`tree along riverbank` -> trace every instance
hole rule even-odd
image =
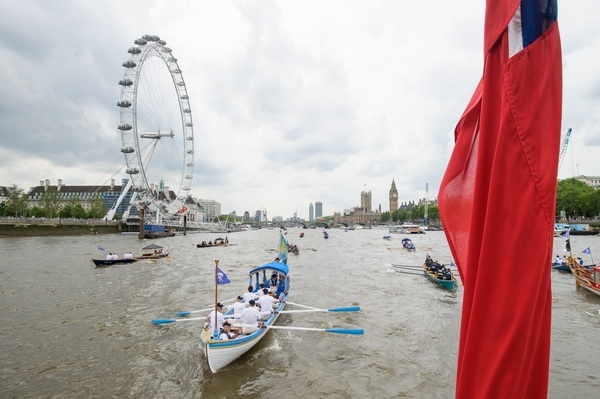
[[[108,224],[104,223],[76,223],[68,221],[46,221],[43,223],[37,223],[30,219],[27,221],[23,219],[15,219],[11,221],[4,220],[0,221],[0,237],[23,237],[46,236],[74,236],[104,234],[120,234],[122,230],[120,223],[109,222]]]

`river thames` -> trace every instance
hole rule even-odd
[[[360,313],[301,313],[280,315],[277,325],[325,328],[365,328],[365,335],[347,335],[308,331],[273,330],[249,352],[216,375],[210,373],[198,344],[201,322],[193,321],[156,326],[149,321],[156,318],[175,318],[175,311],[201,309],[214,303],[214,268],[216,259],[232,283],[219,286],[219,300],[230,299],[242,293],[248,285],[247,270],[274,259],[280,231],[267,229],[228,234],[229,247],[196,248],[196,243],[215,239],[219,235],[200,233],[148,241],[139,240],[135,235],[97,235],[62,237],[0,238],[0,390],[2,398],[212,398],[454,398],[455,379],[462,296],[462,285],[454,293],[442,289],[408,268],[394,268],[392,264],[421,266],[427,253],[444,264],[451,260],[443,231],[410,236],[418,250],[411,253],[401,249],[401,235],[394,235],[390,242],[382,239],[388,230],[328,230],[331,238],[324,240],[322,230],[289,229],[286,236],[289,243],[299,245],[300,255],[289,255],[291,277],[290,302],[322,308],[360,305]],[[598,356],[600,352],[600,298],[582,289],[577,290],[572,275],[552,270],[553,308],[549,399],[597,398],[600,391]],[[105,257],[108,252],[141,254],[141,248],[153,242],[169,248],[170,258],[95,269],[90,258]],[[590,264],[590,256],[580,253],[589,245],[596,262],[600,261],[600,237],[571,236],[572,250]],[[499,265],[501,269],[518,277],[518,269],[528,265]],[[555,237],[555,254],[563,255],[564,239]],[[107,252],[96,251],[100,244]]]

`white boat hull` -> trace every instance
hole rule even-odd
[[[268,330],[267,328],[261,328],[249,335],[240,337],[232,340],[222,341],[209,341],[208,343],[202,342],[209,369],[212,373],[216,373],[250,350],[254,346],[265,336]],[[275,313],[264,324],[271,325],[279,318],[279,313]],[[277,311],[279,312],[283,310],[285,306],[285,301],[279,304]]]

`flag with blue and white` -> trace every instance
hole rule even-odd
[[[591,254],[591,250],[589,246],[583,250],[582,253],[585,254]]]
[[[219,268],[217,267],[216,273],[217,281],[218,284],[226,284],[230,283],[230,281],[226,274]]]
[[[280,234],[279,253],[279,258],[281,263],[287,264],[288,254],[288,245],[286,240],[283,235]]]
[[[98,251],[105,251],[105,249],[100,245],[98,245]]]
[[[563,236],[564,236],[565,239],[569,239],[570,237],[569,230],[566,230],[560,234]]]

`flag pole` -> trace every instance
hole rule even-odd
[[[218,297],[218,269],[219,259],[215,260],[215,270],[214,274],[215,280],[215,297],[214,318],[214,333],[217,337],[218,335],[217,327],[218,319],[217,315],[218,309],[217,311]]]

